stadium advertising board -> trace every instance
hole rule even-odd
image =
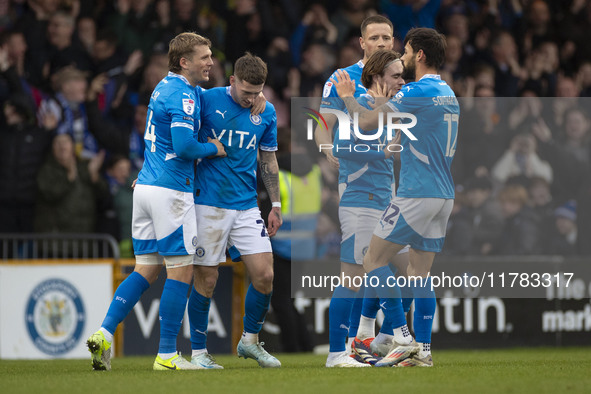
[[[476,349],[521,346],[577,346],[590,344],[591,324],[591,303],[588,296],[582,298],[566,294],[547,299],[521,299],[490,297],[479,297],[473,298],[457,297],[442,293],[443,297],[439,298],[433,324],[433,341],[438,348],[457,349]],[[309,299],[305,298],[296,298],[295,303],[296,309],[305,315],[309,329],[313,336],[316,345],[328,344],[328,308],[330,304],[330,298]],[[280,351],[279,331],[274,314],[270,312],[268,319],[263,328],[261,338],[271,351]],[[379,326],[384,319],[381,310],[376,318]]]
[[[90,329],[100,324],[104,311],[107,309],[113,293],[112,284],[112,262],[90,264],[82,262],[63,264],[51,264],[46,261],[40,265],[29,265],[23,262],[16,265],[0,265],[0,359],[19,359],[88,358],[88,352],[85,342]]]

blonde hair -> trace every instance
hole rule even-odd
[[[209,49],[211,46],[211,41],[208,39],[202,36],[192,32],[185,32],[178,35],[171,40],[169,44],[168,58],[169,62],[169,71],[176,73],[180,73],[181,69],[180,62],[181,58],[189,58],[193,56],[195,46],[202,45],[206,45]]]
[[[58,70],[51,78],[51,84],[54,92],[59,92],[67,82],[75,80],[80,80],[87,81],[87,73],[80,70],[72,66],[67,66]]]

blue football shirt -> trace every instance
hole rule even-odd
[[[409,113],[416,116],[417,124],[409,130],[418,140],[412,141],[406,134],[402,133],[401,143],[403,147],[401,154],[401,171],[397,195],[401,197],[454,199],[454,185],[450,169],[456,148],[460,107],[452,89],[437,75],[426,74],[419,81],[406,84],[387,104],[395,111]],[[408,123],[408,119],[403,119],[402,123]]]
[[[320,107],[320,113],[323,113],[323,109],[327,109],[327,108],[340,110],[347,113],[346,107],[342,99],[338,95],[336,89],[330,79],[336,80],[336,71],[334,72],[324,86],[323,91],[323,95]],[[342,69],[348,73],[351,79],[355,81],[356,89],[354,97],[359,97],[363,94],[367,93],[367,90],[361,82],[361,77],[364,65],[361,59],[358,62],[346,68]]]
[[[228,156],[224,158],[203,159],[197,166],[197,173],[195,185],[195,203],[233,210],[245,210],[257,207],[257,190],[256,186],[257,160],[257,153],[259,149],[266,151],[277,151],[277,123],[275,110],[273,105],[267,101],[265,111],[259,115],[252,115],[249,108],[244,108],[234,101],[230,93],[230,87],[222,87],[204,91],[201,96],[201,128],[199,132],[199,141],[206,142],[208,137],[217,138],[224,146]]]
[[[196,138],[197,130],[194,123],[194,119],[199,119],[200,113],[199,101],[194,87],[181,75],[170,73],[156,86],[151,96],[148,108],[146,127],[144,138],[146,143],[143,166],[138,176],[138,184],[153,185],[186,192],[193,192],[194,171],[193,161],[179,158],[173,149],[171,128],[179,127]]]
[[[386,132],[382,132],[380,136],[372,140],[356,140],[352,131],[350,140],[340,140],[336,137],[332,154],[339,159],[339,182],[341,195],[340,206],[351,207],[361,207],[381,210],[385,209],[392,197],[394,179],[393,168],[393,158],[386,159],[383,150],[388,143]],[[369,103],[375,100],[369,95],[363,94],[357,100],[364,107],[371,109]],[[369,132],[359,129],[364,135],[375,135],[377,129]],[[344,191],[341,189],[344,185]]]

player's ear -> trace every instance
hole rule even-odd
[[[233,86],[234,85],[236,80],[234,75],[231,75],[230,78],[230,84]]]
[[[181,57],[180,61],[179,59],[179,64],[181,67],[181,69],[186,69],[188,67],[187,62],[188,64],[188,59],[184,57]]]
[[[417,58],[416,56],[417,61],[424,61],[426,60],[426,56],[423,50],[422,49],[418,49],[420,50],[416,53]]]
[[[359,42],[362,50],[365,51],[366,47],[365,49],[365,42],[363,38],[364,37],[359,37]]]

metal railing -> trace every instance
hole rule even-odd
[[[54,259],[58,258],[77,259],[87,259],[112,258],[117,262],[120,257],[118,242],[110,234],[86,233],[80,234],[66,233],[8,233],[4,234],[0,234],[0,260],[17,259]]]

